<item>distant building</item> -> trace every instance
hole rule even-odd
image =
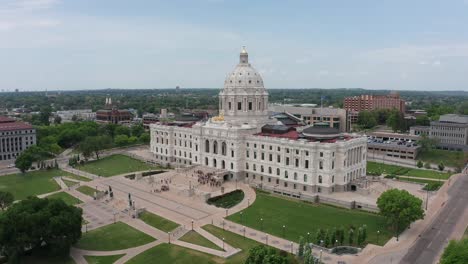
[[[455,150],[468,150],[468,115],[447,114],[440,116],[439,121],[431,121],[430,126],[430,137],[436,138],[439,142],[439,147],[444,149]]]
[[[36,144],[36,131],[30,124],[16,121],[8,117],[0,116],[0,162],[3,161],[15,160],[25,149]]]
[[[82,110],[77,110],[57,111],[55,116],[59,116],[61,119],[62,123],[69,122],[73,121],[73,117],[76,116],[77,120],[86,121],[92,121],[96,119],[96,112],[92,112],[92,110],[90,109],[80,109]]]
[[[290,105],[274,104],[269,104],[269,111],[276,113],[288,113],[293,115],[297,117],[302,120],[305,124],[309,125],[313,125],[317,123],[327,123],[331,127],[339,129],[340,132],[347,132],[346,119],[346,110],[338,108],[325,108],[315,107],[315,104],[309,104],[314,106],[303,105],[299,106]]]
[[[128,110],[122,110],[118,109],[115,105],[112,104],[112,100],[110,97],[106,98],[105,109],[96,111],[96,121],[100,123],[113,123],[115,124],[130,123],[133,118],[133,117],[132,113]]]
[[[364,111],[370,111],[382,109],[396,109],[401,112],[405,114],[405,100],[401,99],[398,93],[391,93],[388,95],[364,95],[348,97],[344,98],[344,107],[348,112],[348,117],[352,123],[356,123],[358,116],[359,112]]]
[[[410,129],[410,135],[414,135],[418,136],[425,135],[429,136],[430,132],[430,126],[411,126]]]

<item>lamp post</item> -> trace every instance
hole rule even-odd
[[[283,226],[283,237],[285,237],[285,230],[286,226],[284,224]]]
[[[379,236],[380,232],[378,229],[377,234],[377,245],[379,242]]]
[[[228,209],[226,209],[226,218],[228,215]]]
[[[320,253],[320,262],[318,263],[321,263],[322,255],[323,250],[321,248]]]
[[[338,240],[335,240],[335,245],[338,245]]]
[[[426,189],[426,203],[425,208],[427,212],[428,206],[428,195],[429,191],[430,190]]]
[[[250,203],[250,199],[248,199],[248,203],[247,207],[249,207]]]
[[[225,243],[224,244],[225,239],[224,236],[222,239],[223,243],[223,250],[225,250],[225,245],[224,247]]]
[[[268,247],[268,233],[266,236],[266,244]]]
[[[225,224],[224,219],[222,223],[223,229],[224,231],[225,229]]]
[[[170,232],[168,232],[168,244],[171,244],[170,236]]]
[[[242,225],[243,223],[243,218],[242,217],[243,213],[241,210],[240,215],[240,221]]]
[[[243,229],[243,233],[244,237],[245,240],[245,236],[246,228],[244,225]]]
[[[291,254],[293,254],[293,242],[291,242]]]
[[[309,243],[310,232],[307,232],[307,243]]]
[[[261,226],[261,230],[263,233],[263,218],[260,219]]]
[[[194,221],[192,218],[191,223],[191,229],[193,232],[194,227],[193,229]]]

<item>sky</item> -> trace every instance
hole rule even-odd
[[[222,88],[226,75],[236,66],[242,45],[247,47],[250,62],[262,74],[266,88],[356,88],[402,90],[468,90],[468,0],[303,0],[185,0],[0,0],[0,90],[61,90],[123,88],[171,88],[177,86],[184,88]]]

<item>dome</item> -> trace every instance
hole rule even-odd
[[[224,88],[239,88],[243,89],[248,88],[264,88],[263,80],[261,76],[251,65],[248,61],[248,54],[244,46],[240,54],[240,62],[235,68],[227,77],[224,84]]]

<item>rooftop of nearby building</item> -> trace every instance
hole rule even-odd
[[[439,122],[455,123],[468,124],[468,115],[449,114],[445,114],[447,115],[441,115],[439,119]]]
[[[20,130],[31,129],[34,127],[33,126],[27,123],[17,121],[11,118],[3,116],[0,116],[0,131],[11,131]]]
[[[338,129],[330,127],[324,123],[302,129],[303,128],[297,128],[289,127],[285,125],[267,125],[263,126],[261,132],[254,135],[259,136],[277,138],[284,138],[292,140],[304,140],[310,142],[334,143],[340,140],[348,140],[354,137],[349,135],[340,133]]]

